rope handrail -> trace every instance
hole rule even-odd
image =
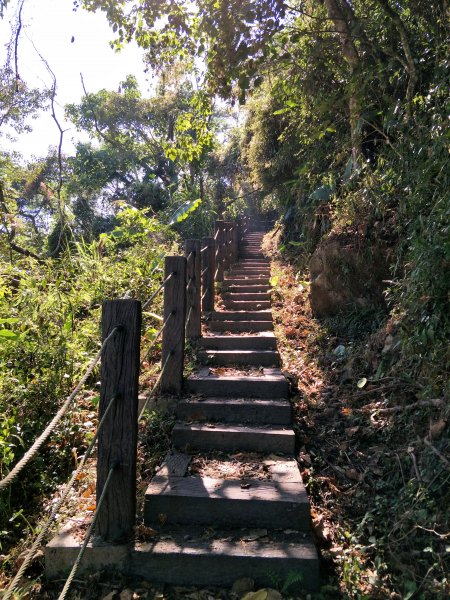
[[[15,466],[0,482],[0,491],[7,486],[17,477],[22,470],[33,458],[67,412],[71,404],[82,388],[93,371],[95,367],[100,360],[103,351],[109,341],[120,329],[120,327],[114,327],[104,341],[96,356],[93,358],[81,379],[73,391],[69,396],[45,429]]]
[[[202,278],[207,271],[208,271],[209,267],[207,266],[206,265],[205,270],[204,268],[201,272],[201,273]]]
[[[117,468],[118,464],[113,464],[110,469],[101,494],[96,506],[96,508],[90,525],[87,532],[82,546],[64,586],[57,600],[64,600],[77,571],[87,547],[95,527],[98,516],[98,514],[103,502],[114,471]]]
[[[98,425],[97,429],[77,467],[68,483],[66,485],[60,497],[54,505],[48,518],[43,527],[37,536],[19,569],[3,597],[3,600],[8,600],[11,596],[26,570],[33,559],[40,546],[42,541],[59,513],[61,507],[65,502],[70,491],[73,487],[83,469],[86,462],[90,456],[98,438],[101,428],[107,417],[113,404],[116,400],[118,396],[113,396],[108,404]]]
[[[201,301],[203,301],[207,294],[209,290],[207,288],[204,293],[203,293],[201,297]]]
[[[167,357],[163,366],[162,367],[158,377],[154,385],[148,394],[145,399],[145,401],[138,418],[138,421],[140,421],[147,407],[148,403],[159,384],[162,376],[164,372],[170,358],[171,358],[171,354],[169,353]]]
[[[145,310],[159,293],[161,292],[165,285],[170,279],[174,274],[173,272],[167,276],[157,289],[150,297],[142,306],[142,310]]]
[[[185,320],[185,329],[187,328],[189,323],[192,311],[194,307],[192,304],[191,304]]]
[[[202,253],[208,250],[209,246],[204,246],[206,247],[201,248],[200,252]]]
[[[218,237],[220,232],[220,230],[219,228],[216,232],[216,234],[214,236],[214,240],[217,240]]]
[[[186,260],[188,260],[195,256],[195,251],[193,250],[192,249],[186,257]]]
[[[140,363],[144,362],[155,345],[159,338],[163,332],[166,326],[173,314],[174,313],[169,313],[169,314],[165,321],[157,333],[146,352],[145,355]]]
[[[192,285],[195,280],[195,277],[191,276],[189,276],[189,280],[186,286],[186,291],[188,291],[190,286]]]

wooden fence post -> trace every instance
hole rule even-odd
[[[202,311],[207,312],[214,311],[214,298],[215,294],[214,283],[214,275],[216,267],[215,256],[215,251],[216,245],[213,237],[205,237],[207,238],[202,238],[201,243],[202,248],[201,255],[202,285]]]
[[[216,248],[215,252],[216,266],[216,270],[217,274],[214,279],[218,282],[222,282],[224,278],[224,264],[223,260],[224,254],[224,249],[223,245],[224,237],[224,221],[216,221],[215,226],[215,230]]]
[[[186,320],[186,338],[192,340],[198,339],[201,335],[201,244],[199,240],[186,240],[185,245],[185,255],[187,259],[187,273]]]
[[[227,270],[231,267],[231,258],[230,254],[231,244],[231,230],[232,224],[229,222],[225,222],[224,225],[224,269]]]
[[[171,275],[164,287],[164,322],[168,321],[162,336],[162,356],[161,393],[179,394],[182,388],[183,378],[185,334],[186,300],[186,258],[182,256],[166,256],[165,261],[165,280]]]
[[[240,252],[242,248],[243,228],[243,217],[238,215],[237,220],[237,256],[239,257]]]
[[[232,260],[233,264],[237,262],[239,257],[239,227],[238,223],[235,222],[233,225],[232,234]]]
[[[98,514],[97,532],[105,542],[116,543],[129,541],[133,537],[136,515],[136,462],[137,440],[138,383],[140,361],[141,303],[135,300],[126,300],[104,301],[102,309],[102,338],[105,339],[115,327],[119,328],[118,332],[110,339],[103,350],[101,362],[101,386],[99,408],[99,422],[113,400],[111,407],[99,432],[98,444],[96,497],[98,501],[112,466],[116,465],[103,502]]]

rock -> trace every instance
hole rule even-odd
[[[252,591],[255,583],[253,579],[249,578],[242,578],[237,580],[233,584],[231,591],[234,595],[235,594],[240,597],[245,594]]]
[[[119,597],[117,591],[112,591],[102,598],[102,600],[117,600]]]
[[[332,232],[328,238],[321,242],[313,253],[309,263],[310,279],[310,302],[314,315],[318,317],[325,317],[334,315],[353,307],[364,307],[384,304],[383,291],[386,285],[382,282],[388,277],[388,267],[387,262],[379,247],[371,246],[361,247],[361,239],[345,233],[337,234]]]
[[[251,592],[245,595],[241,600],[282,600],[282,596],[281,593],[274,589],[270,588],[265,588],[259,590],[255,592]]]
[[[131,589],[126,589],[121,591],[120,596],[119,595],[120,600],[135,600],[136,597],[134,593]]]
[[[265,600],[282,600],[282,594],[278,591],[274,589],[268,588],[270,589],[267,589],[268,594],[267,595],[267,599]]]
[[[388,335],[385,340],[384,346],[382,350],[382,353],[383,355],[391,351],[393,347],[395,341],[393,336],[392,335]]]
[[[341,357],[345,356],[346,352],[346,350],[345,346],[341,344],[342,345],[338,345],[333,351],[333,354],[339,357]]]

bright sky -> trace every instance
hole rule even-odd
[[[115,53],[108,43],[114,36],[103,13],[89,13],[80,9],[73,12],[73,0],[25,0],[22,16],[23,24],[19,48],[19,70],[21,78],[30,86],[51,87],[52,81],[31,42],[45,59],[56,76],[57,86],[58,117],[64,129],[71,128],[65,133],[63,151],[69,153],[73,150],[73,141],[81,137],[70,123],[65,123],[63,117],[65,103],[79,102],[83,94],[80,73],[82,73],[87,91],[94,92],[103,88],[115,90],[128,73],[137,76],[143,94],[149,90],[150,77],[144,75],[140,49],[131,44],[119,53]],[[27,158],[45,155],[49,145],[58,145],[59,133],[49,114],[43,114],[39,119],[30,121],[34,132],[21,135],[14,144],[0,136],[0,147],[9,150],[18,150]],[[7,42],[11,35],[10,21],[16,11],[17,1],[11,0],[8,10],[0,24],[0,39]],[[4,63],[4,54],[0,59]]]

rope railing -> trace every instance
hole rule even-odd
[[[121,539],[132,539],[135,516],[132,502],[122,504],[119,518],[109,510],[109,498],[104,502],[108,487],[113,496],[123,497],[127,494],[136,495],[136,477],[132,470],[120,469],[120,477],[112,478],[114,468],[125,463],[137,450],[136,420],[141,420],[159,388],[159,394],[179,394],[182,388],[185,350],[185,339],[194,340],[201,336],[201,311],[208,313],[214,309],[215,285],[237,256],[240,237],[243,227],[227,222],[218,222],[214,237],[186,241],[185,256],[166,256],[164,279],[146,301],[141,304],[136,300],[120,300],[106,301],[103,305],[102,327],[104,340],[98,353],[90,363],[81,380],[44,431],[12,470],[0,483],[0,490],[8,485],[34,456],[65,414],[98,363],[102,358],[101,391],[98,427],[81,460],[51,511],[49,517],[36,537],[22,564],[3,598],[9,600],[52,525],[57,522],[61,506],[65,503],[98,440],[97,475],[98,497],[94,514],[84,541],[58,600],[64,599],[79,569],[84,554],[94,531],[103,540],[114,543],[119,539],[115,523],[121,523]],[[140,411],[138,407],[139,369],[161,339],[161,369],[151,389],[146,395]],[[161,325],[146,349],[142,353],[144,357],[140,362],[142,311],[147,317],[161,321]],[[164,289],[164,317],[148,310],[152,302]],[[109,444],[121,439],[117,457],[118,465],[109,466]],[[121,351],[117,342],[107,345],[113,336],[122,329],[124,333],[119,340],[124,344]]]
[[[157,289],[150,297],[147,301],[143,303],[142,308],[143,312],[149,306],[154,299],[164,288],[167,282],[171,279],[174,274],[173,272],[167,276]]]
[[[103,351],[110,339],[119,331],[120,327],[115,327],[104,340],[101,347],[96,356],[92,360],[77,385],[45,429],[11,471],[0,482],[0,491],[11,484],[13,480],[17,477],[26,465],[33,459],[49,436],[50,436],[58,424],[65,415],[76,397],[81,390],[97,364],[100,360]]]
[[[189,325],[190,318],[192,313],[192,311],[194,307],[193,305],[190,305],[190,307],[186,317],[185,324],[185,329],[187,329]]]
[[[161,379],[165,371],[167,365],[171,355],[168,355],[162,367],[158,377],[155,383],[150,391],[147,395],[144,402],[143,406],[139,415],[138,420],[139,421],[141,420],[147,408],[147,406],[152,397],[154,393],[158,387],[161,381]]]
[[[143,358],[141,362],[141,365],[147,358],[161,336],[165,329],[169,321],[172,317],[174,313],[169,313],[168,317],[166,319],[161,327],[156,334],[152,341],[150,345],[147,349]]]
[[[117,468],[118,464],[114,463],[110,468],[108,475],[101,494],[96,505],[96,509],[82,546],[76,559],[71,571],[57,600],[64,600],[72,582],[76,574],[82,559],[93,533],[97,520],[99,512],[105,497],[115,469]]]
[[[102,417],[98,424],[97,429],[77,467],[68,483],[66,485],[60,497],[53,506],[50,514],[25,557],[17,573],[2,598],[2,600],[9,600],[20,582],[26,570],[38,551],[41,544],[53,523],[58,520],[58,515],[70,492],[82,471],[95,446],[101,429],[109,413],[112,406],[117,399],[114,395],[108,404]]]
[[[193,277],[189,277],[189,278],[188,282],[186,286],[186,290],[187,292],[195,280]]]

